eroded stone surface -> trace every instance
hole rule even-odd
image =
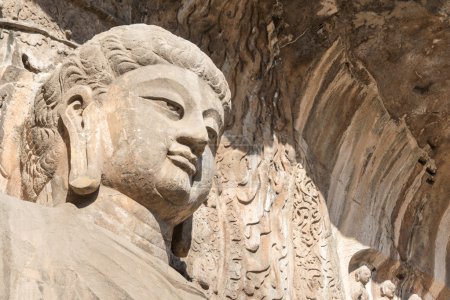
[[[20,157],[9,155],[10,162],[4,171],[9,179],[5,190],[35,204],[24,205],[22,201],[6,198],[2,213],[5,223],[1,230],[5,232],[3,252],[10,253],[10,258],[5,257],[2,294],[6,298],[81,298],[190,299],[204,298],[203,293],[189,285],[187,281],[168,265],[174,248],[177,254],[183,253],[176,244],[191,236],[189,230],[172,240],[175,226],[190,226],[190,221],[183,224],[206,198],[212,186],[216,151],[230,108],[230,92],[225,78],[208,57],[192,44],[158,27],[142,24],[117,27],[98,35],[77,49],[49,75],[28,104],[30,113],[19,126],[20,116],[8,102],[6,116],[17,115],[13,121],[4,118],[5,129],[15,128],[19,144]],[[32,257],[16,261],[12,257]],[[10,240],[26,245],[8,244]],[[40,208],[41,204],[55,208]],[[106,230],[110,239],[103,237]],[[5,141],[13,138],[6,136]]]
[[[380,285],[388,279],[396,285],[395,298],[408,299],[415,293],[423,299],[449,299],[449,224],[449,122],[447,102],[449,70],[448,65],[448,18],[450,9],[446,1],[351,0],[289,1],[125,1],[23,1],[2,1],[3,30],[0,50],[2,55],[1,118],[2,153],[0,186],[11,195],[20,196],[20,174],[12,172],[18,167],[21,124],[39,88],[53,70],[71,51],[97,34],[117,25],[132,23],[157,24],[197,44],[225,74],[233,96],[234,109],[217,152],[217,175],[207,200],[186,224],[175,229],[178,242],[171,250],[187,258],[171,257],[171,264],[211,299],[350,299],[355,270],[362,265],[370,266],[372,277],[365,289],[372,300],[381,297]],[[57,193],[62,181],[46,187],[46,195]],[[52,197],[42,196],[39,203],[52,205]],[[114,228],[115,233],[127,235],[129,230]],[[100,218],[102,224],[108,223],[109,218]],[[13,103],[9,99],[22,99]]]
[[[364,265],[360,267],[354,272],[354,282],[352,282],[352,286],[351,299],[354,300],[368,300],[369,298],[369,294],[366,289],[366,285],[369,283],[371,276],[371,270],[366,266]]]

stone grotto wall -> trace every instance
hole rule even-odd
[[[389,279],[396,285],[395,295],[402,300],[415,293],[426,299],[450,300],[450,206],[450,104],[450,6],[447,1],[431,0],[412,1],[388,0],[319,0],[315,1],[193,0],[180,1],[96,0],[3,0],[1,4],[0,29],[0,138],[0,185],[3,192],[20,197],[17,181],[19,130],[39,84],[70,51],[100,32],[117,25],[143,23],[159,25],[193,42],[209,55],[226,76],[232,91],[233,115],[218,151],[216,182],[208,200],[194,215],[189,256],[172,262],[173,266],[202,289],[212,299],[351,299],[358,268],[365,264],[371,271],[371,280],[365,288],[372,300],[381,297],[379,285]]]

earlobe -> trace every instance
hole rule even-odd
[[[100,151],[100,138],[97,125],[99,116],[97,106],[93,102],[91,88],[84,86],[75,86],[65,93],[64,104],[60,109],[60,116],[69,136],[70,165],[69,176],[69,184],[71,188],[76,194],[83,195],[91,194],[97,190],[100,184],[101,177],[100,160],[101,162]]]

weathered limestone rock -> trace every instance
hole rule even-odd
[[[356,269],[365,264],[371,271],[370,281],[361,289],[372,299],[380,299],[382,283],[389,280],[396,285],[395,297],[404,300],[414,296],[429,300],[446,300],[450,298],[450,207],[448,199],[450,194],[450,118],[448,102],[449,88],[450,7],[446,1],[352,0],[287,1],[277,0],[104,1],[92,0],[4,0],[1,7],[0,60],[0,188],[4,193],[50,206],[68,206],[67,201],[73,202],[81,212],[90,201],[86,195],[102,182],[97,201],[88,206],[97,210],[84,210],[85,220],[108,230],[168,262],[209,299],[351,299]],[[51,118],[37,118],[44,130],[23,137],[24,123],[41,88],[74,50],[96,35],[115,26],[134,23],[156,24],[198,45],[224,74],[231,90],[233,110],[225,121],[215,160],[217,169],[210,188],[199,188],[191,195],[199,201],[180,213],[184,221],[166,231],[173,233],[171,246],[158,239],[148,244],[148,237],[157,236],[151,228],[135,231],[142,223],[127,212],[137,198],[148,207],[161,203],[147,203],[138,190],[148,184],[145,168],[118,178],[140,159],[134,159],[140,147],[152,147],[175,127],[166,124],[145,143],[135,143],[146,131],[128,134],[117,142],[85,133],[96,127],[107,133],[108,122],[126,128],[151,124],[156,131],[160,123],[139,117],[137,112],[156,114],[140,106],[136,111],[122,106],[119,114],[109,112],[109,121],[91,125],[89,115],[102,117],[104,106],[86,113],[86,121],[79,122],[79,105],[75,103],[58,123],[57,134],[65,146],[55,147],[57,161],[42,159],[39,165],[48,166],[37,180],[26,179],[28,157],[22,151],[23,141],[40,140],[53,136],[47,125]],[[112,178],[102,178],[88,166],[97,144],[112,145],[121,151],[105,151],[101,164]],[[132,200],[118,200],[110,207],[103,200],[116,197],[105,186],[112,187],[121,194],[134,190]],[[187,194],[187,188],[172,169],[164,180]],[[70,156],[73,137],[90,148],[75,157]],[[101,59],[95,59],[88,72],[100,74],[103,70]],[[143,43],[125,46],[126,50],[141,57]],[[107,97],[133,102],[116,88]],[[136,78],[131,72],[120,84],[130,89]],[[48,154],[51,143],[35,149],[40,157]],[[184,70],[163,72],[183,81]],[[90,93],[82,88],[76,91],[75,101],[80,95],[90,99]],[[146,65],[138,77],[150,76]],[[180,107],[168,105],[175,116]],[[141,158],[160,157],[156,151]],[[153,242],[170,251],[159,251]],[[130,68],[128,61],[119,70]],[[116,220],[128,225],[117,227]],[[84,172],[70,172],[75,167]],[[188,163],[184,169],[192,173]],[[147,216],[142,209],[138,216]]]
[[[352,300],[367,300],[369,299],[369,295],[366,289],[366,285],[369,283],[371,276],[371,272],[369,268],[367,266],[363,265],[355,271],[354,276],[354,283],[352,283],[352,292],[351,296]]]
[[[202,292],[188,283],[184,278],[151,252],[145,250],[101,225],[97,225],[87,209],[80,209],[71,204],[67,203],[55,208],[50,208],[8,197],[3,195],[0,202],[1,222],[1,231],[0,248],[2,252],[1,268],[0,297],[4,299],[146,299],[205,299]],[[122,214],[126,211],[121,206]],[[117,205],[110,209],[118,209]]]
[[[381,296],[380,300],[389,300],[397,298],[395,297],[395,293],[396,287],[390,280],[387,280],[382,283],[381,282],[380,289]]]
[[[20,156],[9,156],[21,161],[9,164],[7,190],[12,194],[18,191],[20,198],[37,203],[26,203],[17,199],[2,198],[1,207],[3,240],[1,247],[4,257],[1,295],[8,299],[36,298],[57,299],[66,298],[201,299],[205,296],[168,265],[172,257],[172,247],[182,254],[177,245],[189,237],[189,231],[173,239],[175,227],[189,226],[188,220],[210,192],[214,173],[214,158],[230,107],[230,92],[225,78],[208,57],[192,44],[158,27],[143,24],[117,27],[98,35],[77,49],[52,72],[37,92],[28,116],[21,127]],[[17,121],[10,122],[5,118],[6,129],[17,127]],[[17,114],[12,104],[8,115]],[[45,208],[38,204],[54,207]],[[8,189],[13,186],[22,188]]]

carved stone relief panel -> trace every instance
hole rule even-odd
[[[61,62],[92,37],[117,25],[139,23],[159,25],[199,46],[223,72],[230,87],[234,107],[217,150],[216,175],[212,181],[212,190],[191,219],[174,229],[173,243],[168,254],[171,264],[210,299],[349,299],[354,285],[358,297],[391,298],[387,283],[385,293],[379,289],[387,279],[396,284],[396,297],[406,299],[415,293],[425,299],[448,299],[448,228],[450,217],[447,198],[448,191],[448,110],[445,104],[446,95],[448,34],[448,6],[438,1],[268,1],[232,0],[152,1],[110,0],[106,1],[4,0],[1,7],[0,31],[0,190],[19,198],[22,192],[19,157],[23,121],[32,108],[39,89]],[[47,185],[38,203],[50,206],[61,203],[49,197],[65,182]],[[354,273],[363,263],[371,266],[371,280],[364,284]],[[128,46],[125,51],[137,51],[141,45]],[[167,105],[176,113],[180,107]]]

